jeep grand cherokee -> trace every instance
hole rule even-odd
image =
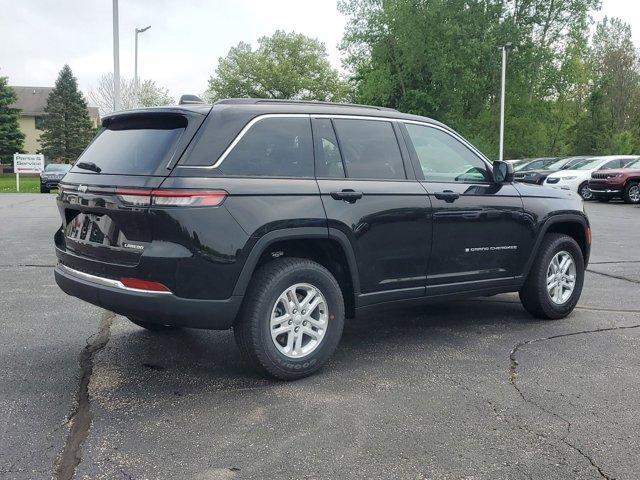
[[[55,235],[57,283],[65,292],[130,318],[133,323],[148,329],[181,327],[233,330],[242,354],[253,366],[278,378],[293,379],[308,375],[322,366],[338,346],[345,318],[390,304],[429,302],[518,291],[524,308],[537,318],[556,319],[570,314],[579,299],[590,249],[590,230],[580,197],[574,192],[513,183],[513,168],[505,162],[491,162],[458,134],[437,121],[382,108],[322,103],[237,99],[209,105],[187,105],[122,112],[104,117],[101,130],[61,183],[57,201],[63,225]]]

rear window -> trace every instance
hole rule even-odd
[[[92,142],[78,159],[72,171],[82,173],[91,173],[90,170],[80,168],[76,165],[81,162],[91,162],[101,169],[101,174],[149,175],[158,174],[164,174],[163,170],[173,155],[177,144],[187,125],[187,119],[179,115],[145,115],[115,118],[102,128]]]

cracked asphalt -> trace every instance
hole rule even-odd
[[[50,239],[59,222],[52,195],[0,195],[0,404],[0,478],[15,479],[286,479],[311,478],[496,479],[636,479],[640,470],[640,279],[639,208],[618,203],[586,205],[593,227],[593,252],[582,298],[575,312],[564,320],[549,322],[534,320],[523,311],[515,294],[371,314],[347,323],[341,345],[327,367],[312,377],[289,384],[265,379],[248,370],[241,362],[231,333],[187,330],[151,334],[119,317],[65,295],[56,288],[51,269],[55,261]]]

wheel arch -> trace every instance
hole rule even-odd
[[[549,217],[540,228],[535,244],[525,268],[524,277],[528,276],[530,270],[534,260],[538,254],[540,245],[544,237],[548,233],[560,233],[565,234],[573,238],[578,243],[583,255],[585,269],[589,259],[591,243],[591,234],[590,225],[586,216],[577,214],[559,214]]]
[[[300,228],[280,229],[268,233],[258,239],[249,252],[233,292],[233,296],[243,296],[256,270],[272,259],[284,257],[294,257],[307,258],[316,262],[328,269],[334,276],[340,285],[345,301],[345,312],[347,317],[353,317],[355,313],[355,299],[360,291],[358,272],[354,252],[346,235],[338,230],[319,227],[302,227]]]

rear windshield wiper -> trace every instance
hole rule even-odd
[[[101,168],[94,163],[92,162],[80,162],[75,165],[79,168],[93,171],[97,173],[101,173]]]

